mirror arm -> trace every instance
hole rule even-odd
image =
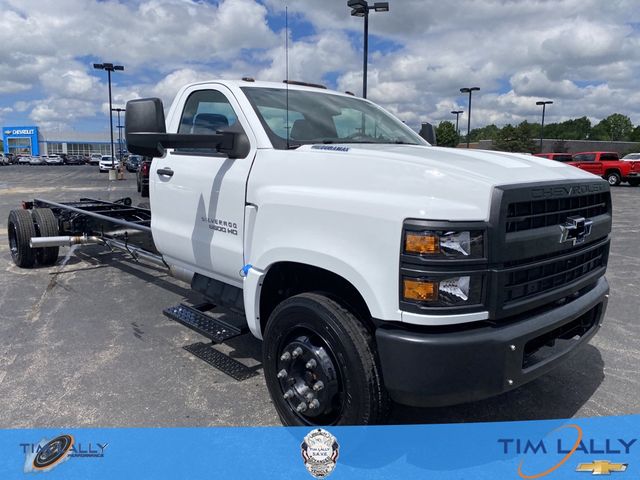
[[[224,153],[232,151],[234,142],[234,134],[225,132],[213,134],[178,134],[166,133],[144,132],[127,132],[127,142],[133,145],[146,148],[157,149],[160,154],[164,155],[164,150],[168,148],[212,148]]]

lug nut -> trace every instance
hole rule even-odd
[[[508,379],[507,383],[509,383],[507,384],[511,386],[515,383],[514,382],[512,379]]]
[[[294,396],[294,392],[290,389],[286,391],[283,396],[285,400],[286,399],[289,399],[293,397]]]
[[[303,352],[301,348],[299,347],[297,347],[293,350],[292,355],[292,356],[294,359],[300,356]]]
[[[297,412],[302,413],[306,411],[308,407],[307,406],[305,403],[301,403],[297,406],[296,410]]]
[[[284,369],[282,369],[282,370],[278,372],[277,377],[278,379],[282,379],[286,377],[287,377],[288,374],[286,370]]]
[[[308,405],[310,409],[316,409],[320,407],[320,402],[316,399],[311,400]]]
[[[316,367],[317,363],[315,359],[312,359],[308,361],[305,366],[308,369],[313,369]]]
[[[292,355],[288,352],[285,352],[281,355],[280,360],[282,361],[286,361],[290,360],[291,356]]]
[[[511,351],[515,351],[516,350],[516,346],[512,344],[511,346],[510,344],[510,349]]]
[[[324,385],[322,381],[319,381],[315,383],[312,388],[313,388],[313,390],[317,392],[323,389],[324,387]]]

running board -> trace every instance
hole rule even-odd
[[[202,335],[210,339],[215,343],[220,343],[246,333],[247,328],[240,328],[223,320],[214,318],[203,312],[209,310],[215,305],[207,304],[198,305],[193,307],[183,304],[167,308],[162,312],[165,316],[180,323]]]
[[[214,348],[213,345],[199,342],[191,345],[184,346],[183,349],[194,355],[222,372],[238,381],[243,381],[258,375],[257,368],[260,368],[260,365],[253,368],[247,366]]]

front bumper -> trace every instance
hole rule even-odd
[[[599,329],[606,309],[609,287],[605,278],[601,277],[593,288],[579,297],[563,305],[503,326],[487,326],[459,331],[440,332],[413,330],[382,326],[375,331],[384,382],[393,400],[399,403],[416,406],[437,406],[458,404],[494,396],[522,385],[551,370],[592,337]]]

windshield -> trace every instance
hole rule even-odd
[[[429,144],[407,126],[375,105],[357,98],[320,92],[288,90],[288,115],[287,111],[287,89],[276,88],[244,87],[243,91],[249,99],[273,145],[276,149],[296,148],[303,144],[324,143],[373,143],[427,145]],[[287,132],[289,132],[289,142],[287,142]]]

